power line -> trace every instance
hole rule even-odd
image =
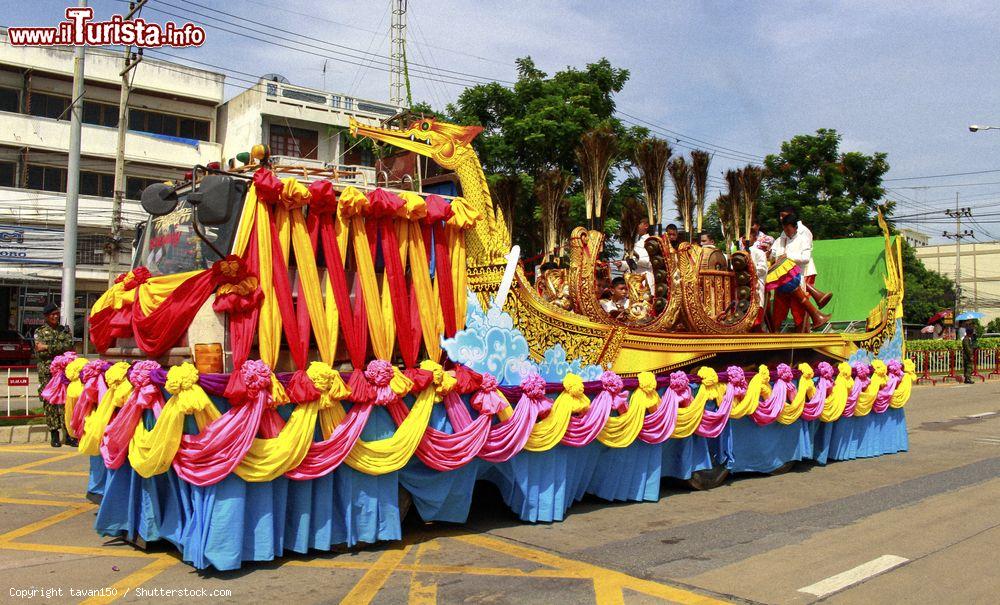
[[[980,174],[995,173],[1000,172],[1000,169],[992,169],[988,170],[965,172],[922,176],[910,177],[906,177],[883,179],[885,181],[897,181],[920,180],[939,178],[943,178],[959,176],[975,175]]]
[[[669,134],[669,136],[695,143],[699,143],[709,147],[715,150],[720,150],[741,156],[747,156],[741,161],[762,162],[764,158],[760,156],[718,145],[669,129],[663,126],[637,117],[619,109],[615,111],[621,115],[641,123],[641,124],[651,128],[655,128]],[[638,126],[640,124],[633,124]]]

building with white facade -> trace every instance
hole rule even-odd
[[[1000,316],[1000,242],[986,242],[984,243],[962,243],[960,253],[960,278],[959,282],[962,292],[961,310],[982,312],[985,316],[984,324],[995,318]],[[927,246],[916,248],[916,255],[927,268],[953,279],[955,278],[956,258],[956,245]]]
[[[47,301],[58,302],[62,269],[62,237],[69,141],[73,54],[71,47],[14,47],[8,43],[6,29],[0,29],[0,322],[25,334],[41,323],[40,309]],[[129,130],[126,137],[126,198],[123,213],[127,244],[136,223],[146,218],[137,201],[143,188],[151,182],[179,179],[196,164],[222,161],[222,146],[218,141],[218,109],[223,101],[224,75],[146,58],[134,70],[133,89],[129,98]],[[85,336],[84,317],[91,304],[108,286],[109,262],[105,248],[110,236],[122,54],[87,48],[85,66],[78,250],[76,336]],[[129,259],[122,255],[119,266],[126,270]]]
[[[929,245],[930,237],[928,234],[909,228],[899,228],[899,233],[910,246],[917,248]]]
[[[387,104],[364,100],[341,94],[292,85],[277,76],[259,82],[226,102],[219,111],[219,140],[224,141],[223,156],[228,160],[260,143],[268,144],[272,155],[301,159],[333,167],[350,165],[353,170],[362,165],[372,167],[376,164],[365,146],[351,146],[348,133],[349,119],[353,117],[364,123],[375,123],[397,114],[397,109]],[[374,180],[374,167],[368,176]]]

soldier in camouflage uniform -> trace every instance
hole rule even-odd
[[[54,303],[48,303],[43,310],[45,320],[45,324],[34,331],[34,344],[37,357],[37,364],[39,385],[38,390],[40,398],[42,390],[51,378],[50,367],[53,359],[60,354],[74,349],[73,337],[68,327],[59,324],[60,316],[59,309]],[[52,405],[42,399],[43,406],[46,417],[46,423],[50,430],[52,447],[60,447],[59,430],[63,431],[64,439],[67,445],[76,446],[76,440],[70,437],[64,426],[64,406]]]

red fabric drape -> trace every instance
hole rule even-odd
[[[427,214],[424,220],[426,225],[425,230],[432,233],[435,259],[435,272],[437,276],[439,288],[439,298],[444,319],[445,337],[454,337],[457,328],[455,318],[454,285],[452,279],[450,254],[447,246],[444,229],[444,223],[455,214],[449,205],[442,197],[435,195],[431,195],[426,198]],[[430,251],[430,244],[426,243],[426,249]],[[425,233],[425,242],[430,239]]]
[[[198,311],[214,290],[216,286],[216,281],[211,270],[205,270],[186,280],[153,311],[147,316],[142,315],[141,306],[137,301],[132,307],[132,324],[137,345],[151,358],[161,357],[171,346],[178,342],[191,323]]]

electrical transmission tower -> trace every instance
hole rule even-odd
[[[962,230],[961,220],[963,217],[972,218],[971,208],[966,207],[964,208],[959,207],[959,202],[958,195],[956,192],[956,207],[954,211],[949,210],[945,210],[945,214],[956,219],[956,228],[954,233],[943,232],[942,236],[949,239],[954,239],[956,243],[955,256],[955,296],[954,317],[957,318],[960,309],[962,296],[961,279],[961,243],[962,239],[973,237],[974,234],[972,230]]]
[[[391,39],[389,59],[390,67],[390,102],[398,108],[408,107],[412,104],[406,57],[406,20],[407,0],[393,0],[391,30]]]

